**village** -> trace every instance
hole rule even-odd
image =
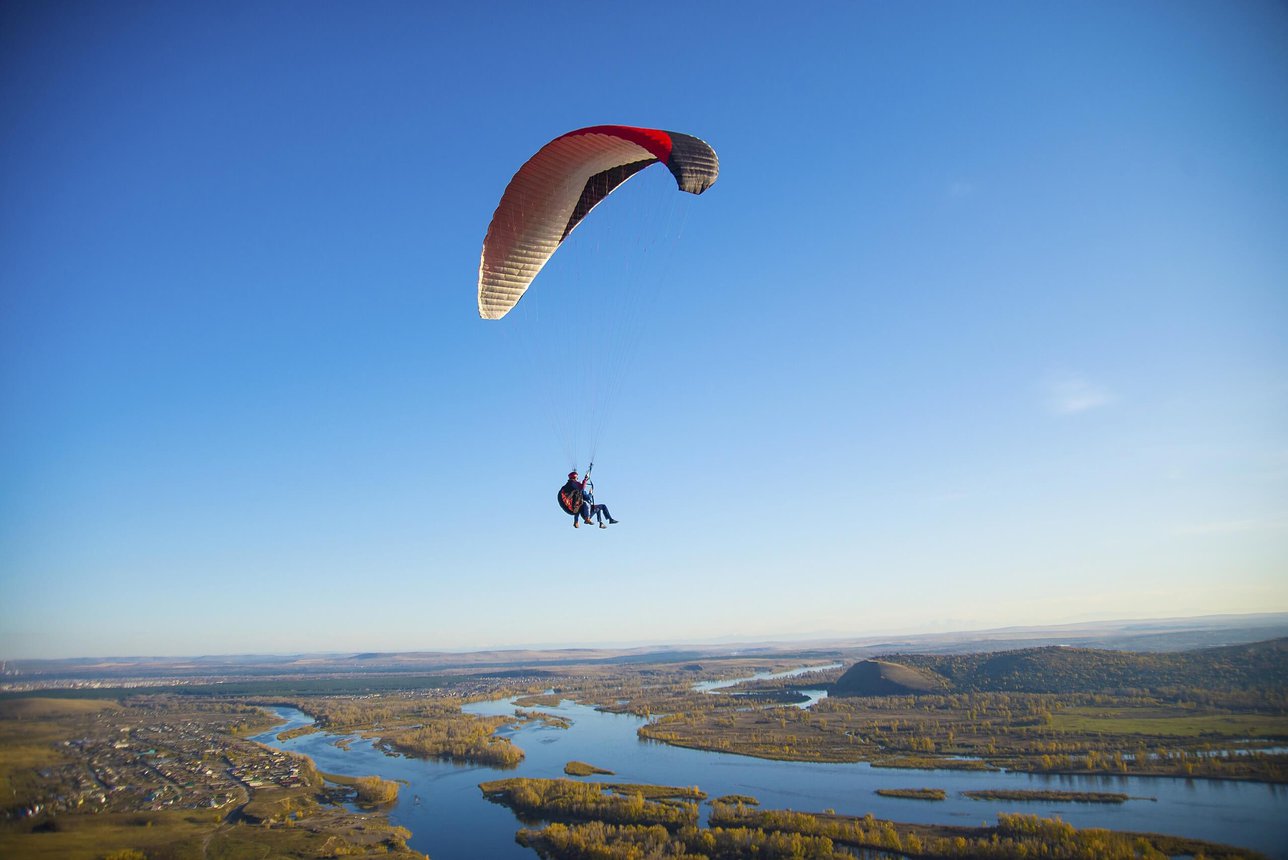
[[[7,816],[20,818],[64,812],[92,813],[179,810],[213,810],[223,815],[249,800],[254,790],[262,788],[292,788],[308,784],[307,761],[231,735],[208,714],[197,714],[187,719],[159,720],[139,723],[132,719],[95,719],[90,731],[59,743],[65,761],[38,769],[41,791],[23,807],[7,810]]]

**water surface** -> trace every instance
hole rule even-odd
[[[1058,817],[1077,826],[1184,835],[1258,850],[1281,860],[1288,860],[1288,787],[1261,783],[1111,775],[1075,776],[997,772],[880,769],[864,763],[832,764],[774,761],[674,747],[636,737],[644,718],[602,712],[566,701],[540,710],[570,719],[570,729],[520,722],[500,730],[525,751],[525,760],[513,771],[390,756],[357,738],[346,751],[334,746],[338,736],[319,732],[279,743],[276,732],[311,721],[295,709],[273,708],[289,722],[255,738],[276,747],[310,755],[322,771],[407,781],[389,818],[413,832],[409,845],[436,860],[479,857],[535,859],[536,854],[515,844],[514,833],[522,826],[508,809],[483,799],[477,784],[504,777],[567,778],[562,767],[573,759],[614,771],[616,776],[589,779],[701,787],[710,797],[743,793],[758,798],[763,807],[877,816],[898,821],[965,825],[994,824],[998,812],[1019,812]],[[960,791],[987,789],[1124,792],[1134,799],[1115,805],[1044,802],[1024,803],[969,800]],[[932,802],[879,797],[876,788],[941,787],[950,795],[946,801]],[[470,704],[463,710],[480,715],[514,715],[513,699]]]

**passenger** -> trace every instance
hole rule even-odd
[[[615,524],[620,521],[613,519],[605,504],[596,504],[594,500],[594,487],[593,482],[589,482],[588,476],[583,496],[585,503],[589,505],[589,516],[594,516],[599,525],[599,528],[606,528],[606,524],[602,521],[606,517],[609,524]]]

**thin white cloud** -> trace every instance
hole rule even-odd
[[[1072,375],[1050,380],[1046,388],[1046,402],[1048,410],[1057,415],[1073,415],[1104,407],[1113,403],[1116,399],[1109,390],[1079,375]]]

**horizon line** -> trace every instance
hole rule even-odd
[[[0,658],[0,664],[74,661],[185,660],[268,658],[297,658],[369,655],[376,656],[447,654],[456,655],[525,652],[618,651],[622,652],[724,647],[729,648],[827,644],[834,647],[874,644],[885,639],[898,638],[907,640],[952,637],[1067,631],[1139,624],[1192,623],[1225,620],[1281,619],[1288,624],[1288,609],[1252,613],[1218,613],[1192,616],[1132,617],[1114,618],[1062,623],[955,629],[915,632],[888,630],[865,634],[826,632],[796,636],[740,637],[734,636],[687,640],[639,640],[631,642],[571,643],[536,643],[455,648],[369,650],[295,651],[272,652],[268,651],[184,654],[148,654],[86,655],[62,657],[26,657]]]

